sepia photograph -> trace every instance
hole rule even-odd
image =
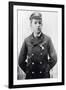
[[[64,5],[43,4],[33,3],[15,2],[11,2],[9,3],[10,9],[9,8],[10,12],[9,14],[11,16],[9,17],[10,23],[10,34],[9,34],[11,38],[10,39],[13,44],[9,45],[14,49],[12,50],[10,49],[11,54],[9,54],[13,57],[9,59],[9,63],[9,67],[11,71],[9,74],[10,80],[9,80],[10,86],[8,87],[31,87],[42,86],[59,85],[63,85],[64,83],[64,65],[63,67],[64,59],[64,54],[62,58],[62,55],[64,51],[64,49],[62,52],[62,47],[64,47],[64,40],[62,45],[62,41],[63,37],[62,36],[64,33],[65,32],[62,33],[62,28],[64,32],[64,27],[63,25],[64,21]],[[10,61],[12,59],[14,60]],[[12,81],[10,81],[11,80],[12,78]],[[13,55],[12,53],[13,51]],[[62,60],[63,58],[63,62]],[[12,45],[14,46],[11,46]]]

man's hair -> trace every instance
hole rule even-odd
[[[38,19],[42,20],[42,16],[41,13],[37,12],[33,12],[35,13],[32,13],[29,19],[32,21],[32,19]]]

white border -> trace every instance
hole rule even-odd
[[[13,27],[14,25],[13,30],[13,38],[14,36],[13,44],[13,48],[14,46],[13,51],[13,68],[14,66],[13,73],[13,78],[14,76],[13,80],[13,84],[16,85],[30,84],[37,84],[38,82],[41,83],[50,83],[57,82],[61,82],[62,76],[62,65],[61,67],[62,63],[62,59],[61,61],[62,57],[62,53],[61,55],[62,50],[61,49],[62,45],[60,44],[62,44],[61,40],[62,32],[62,22],[61,24],[62,20],[62,16],[60,15],[62,15],[62,11],[61,8],[53,8],[43,7],[39,7],[35,8],[37,7],[25,6],[18,6],[14,5],[13,14],[14,18],[13,23],[14,23]],[[36,10],[49,11],[57,11],[58,13],[58,60],[60,60],[56,63],[58,63],[58,78],[43,79],[41,79],[33,80],[35,79],[31,80],[17,80],[17,9],[23,9],[27,10],[25,9],[30,10]]]

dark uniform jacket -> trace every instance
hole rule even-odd
[[[51,70],[56,63],[57,62],[57,58],[56,53],[51,40],[49,37],[42,33],[40,36],[41,37],[35,38],[32,33],[29,37],[25,39],[22,47],[21,50],[19,57],[19,59],[18,63],[21,68],[26,74],[26,79],[30,79],[45,78],[50,78],[50,73],[49,75],[50,68]]]

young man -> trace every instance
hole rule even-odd
[[[51,40],[49,37],[44,34],[43,34],[41,30],[42,30],[42,17],[41,13],[35,12],[30,16],[30,26],[33,32],[30,36],[25,39],[22,47],[21,50],[19,57],[19,59],[18,63],[20,67],[26,74],[26,79],[31,79],[46,78],[50,78],[50,73],[49,73],[52,68],[53,68],[57,61],[57,56]]]

